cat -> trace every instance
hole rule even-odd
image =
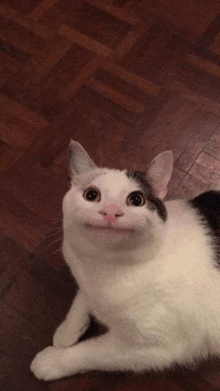
[[[120,371],[131,370],[136,372],[148,370],[161,370],[172,367],[176,364],[185,365],[192,364],[211,355],[220,355],[220,192],[210,191],[202,194],[191,200],[177,200],[164,202],[173,166],[173,154],[169,151],[163,152],[151,162],[146,172],[101,168],[97,167],[82,146],[74,141],[70,142],[70,160],[71,186],[63,199],[63,252],[65,259],[78,283],[79,289],[66,318],[56,331],[53,338],[53,346],[48,347],[36,355],[30,367],[37,378],[45,380],[52,380],[90,370]],[[100,336],[76,343],[89,326],[90,315],[95,316],[97,320],[107,327],[107,332]]]

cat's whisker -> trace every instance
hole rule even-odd
[[[46,236],[45,239],[47,239],[51,237],[56,235],[60,235],[63,231],[63,230],[61,227],[60,229],[53,232]]]
[[[57,238],[50,243],[48,243],[48,246],[52,246],[57,243],[62,242],[63,237],[62,239],[62,237],[59,237]]]
[[[62,214],[60,217],[52,219],[49,221],[44,221],[40,226],[40,227],[45,228],[53,229],[54,226],[54,228],[58,225],[62,225]]]
[[[57,249],[48,256],[53,256],[58,253],[60,252],[62,255],[62,247],[61,247]]]
[[[56,239],[51,242],[47,243],[43,243],[39,248],[39,250],[44,250],[56,244],[57,243],[63,242],[62,241],[62,237],[60,237]]]
[[[51,251],[54,246],[59,245],[59,249],[60,248],[63,248],[60,246],[61,242],[62,244],[63,238],[61,234],[62,230],[60,230],[59,235],[58,237],[51,241],[48,241],[48,239],[54,238],[54,235],[50,235],[35,251],[34,254],[36,257],[40,257],[45,256],[46,253],[48,255],[46,256],[51,256]]]

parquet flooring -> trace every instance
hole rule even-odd
[[[82,143],[98,164],[122,168],[144,169],[149,161],[159,152],[171,148],[175,158],[174,172],[170,185],[168,198],[191,197],[207,189],[220,187],[220,4],[218,0],[187,1],[183,0],[0,0],[0,252],[0,302],[1,314],[0,337],[0,388],[5,391],[75,390],[80,391],[142,391],[216,391],[220,389],[220,360],[216,359],[192,368],[176,368],[161,374],[155,373],[145,374],[91,372],[50,383],[39,382],[29,371],[29,365],[35,353],[50,343],[53,332],[63,317],[75,292],[76,286],[69,274],[60,254],[61,232],[61,202],[68,185],[67,166],[67,147],[71,137]]]

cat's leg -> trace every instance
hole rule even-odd
[[[81,337],[88,327],[90,322],[88,306],[85,298],[83,293],[79,290],[75,298],[74,299],[70,309],[65,319],[57,329],[53,337],[53,346],[60,348],[68,347],[75,344],[78,340]]]
[[[162,369],[171,365],[175,358],[175,352],[171,352],[160,346],[148,348],[134,349],[121,345],[119,341],[113,335],[110,330],[108,333],[96,338],[91,339],[81,342],[75,346],[64,349],[60,349],[53,347],[48,347],[36,356],[31,365],[31,369],[37,378],[44,380],[53,380],[72,375],[81,372],[92,370],[105,370],[109,371],[120,370],[127,370],[140,371],[154,369]]]

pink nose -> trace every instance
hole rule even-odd
[[[111,204],[99,212],[107,222],[114,223],[119,217],[123,216],[123,212],[116,206],[113,204]]]

